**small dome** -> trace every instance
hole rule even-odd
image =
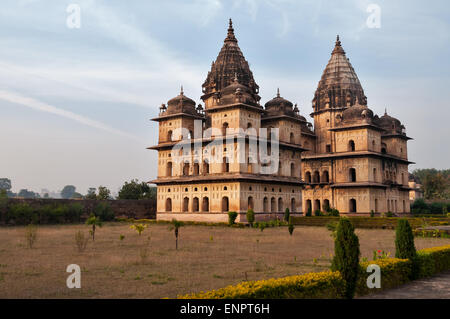
[[[368,108],[367,106],[363,105],[354,105],[356,106],[349,107],[345,110],[343,111],[342,116],[342,121],[345,122],[369,121],[373,120],[373,111]]]
[[[268,101],[265,105],[266,110],[268,110],[268,111],[273,108],[277,108],[278,109],[282,108],[287,107],[292,110],[293,104],[293,103],[287,100],[280,96],[280,93],[278,88],[277,92],[277,96],[274,98]]]
[[[179,95],[171,99],[167,102],[167,109],[166,114],[187,113],[194,114],[198,113],[196,111],[196,105],[195,101],[185,96],[183,91],[183,87],[181,87],[181,91]]]
[[[385,114],[378,119],[377,120],[377,125],[384,129],[385,131],[403,134],[404,127],[399,120],[387,114],[387,111],[385,111]]]

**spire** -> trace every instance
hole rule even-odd
[[[280,97],[280,92],[278,87],[277,90],[277,97]]]
[[[180,95],[184,95],[183,86],[182,84],[181,87]]]
[[[385,112],[384,115],[387,116],[387,108],[385,108]]]
[[[341,45],[341,41],[340,40],[339,35],[337,35],[334,49],[332,52],[332,54],[337,54],[337,53],[341,54],[345,54],[345,52],[342,47]]]
[[[313,107],[315,111],[317,111],[328,108],[343,108],[356,105],[367,105],[367,100],[362,87],[354,69],[346,55],[341,43],[339,35],[337,35],[335,45],[327,65],[324,70],[313,100]]]
[[[229,42],[233,42],[237,43],[237,39],[235,38],[234,31],[232,23],[232,19],[230,17],[229,22],[229,26],[227,32],[228,30],[227,36],[224,41],[225,43]]]

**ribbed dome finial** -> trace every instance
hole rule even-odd
[[[235,38],[233,25],[232,24],[232,20],[230,17],[229,22],[229,26],[227,32],[228,30],[227,36],[224,42],[237,42],[237,39]]]
[[[277,90],[277,97],[280,97],[280,92],[278,87]]]

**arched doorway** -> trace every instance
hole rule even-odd
[[[325,170],[322,174],[322,178],[321,182],[324,183],[328,183],[329,181],[329,174],[327,170]]]
[[[198,212],[199,210],[199,201],[198,197],[194,197],[193,202],[193,210],[194,212]]]
[[[321,205],[320,200],[316,199],[318,200],[315,200],[314,205],[314,212],[322,210],[321,209]]]
[[[312,212],[312,204],[311,200],[307,199],[309,200],[306,200],[306,208],[305,206],[306,211],[303,213],[305,214],[309,212]]]
[[[276,212],[276,201],[274,197],[272,197],[271,200],[271,212]]]
[[[166,168],[166,176],[172,176],[173,174],[172,166],[172,162],[168,162]]]
[[[254,208],[253,197],[249,196],[251,197],[248,197],[248,209],[252,209],[253,210]]]
[[[296,212],[296,203],[295,198],[292,198],[291,201],[291,210],[292,214],[294,212]]]
[[[263,210],[266,214],[268,211],[268,198],[266,197],[264,197],[263,202]]]
[[[184,197],[183,202],[183,212],[188,212],[189,210],[189,199],[188,197]]]
[[[357,199],[350,199],[349,202],[349,212],[355,212],[357,211],[356,200]]]
[[[227,198],[226,196],[222,198],[222,212],[228,212],[229,210],[229,201],[228,196]]]
[[[350,140],[348,146],[348,151],[355,151],[355,142],[352,140]]]
[[[352,182],[356,182],[356,169],[354,168],[350,168],[349,171],[349,181]]]
[[[280,197],[278,200],[278,210],[279,212],[283,212],[283,199]]]
[[[323,202],[323,209],[326,211],[330,210],[330,204],[328,199],[325,199]]]
[[[311,183],[311,174],[310,172],[306,172],[305,177],[306,184],[307,183]]]
[[[165,207],[165,211],[167,212],[171,212],[172,210],[172,203],[171,198],[167,198],[166,200]]]
[[[207,212],[209,211],[209,198],[207,197],[203,197],[202,204],[202,211]]]
[[[319,183],[320,181],[320,175],[318,171],[315,171],[313,177],[313,183]]]

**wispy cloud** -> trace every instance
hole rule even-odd
[[[135,136],[117,129],[111,127],[103,123],[69,111],[50,105],[41,101],[12,92],[0,90],[0,99],[16,104],[18,104],[43,112],[49,113],[63,117],[80,123],[97,129],[102,130],[119,135],[127,137],[131,139],[136,140],[141,142],[141,139]]]

